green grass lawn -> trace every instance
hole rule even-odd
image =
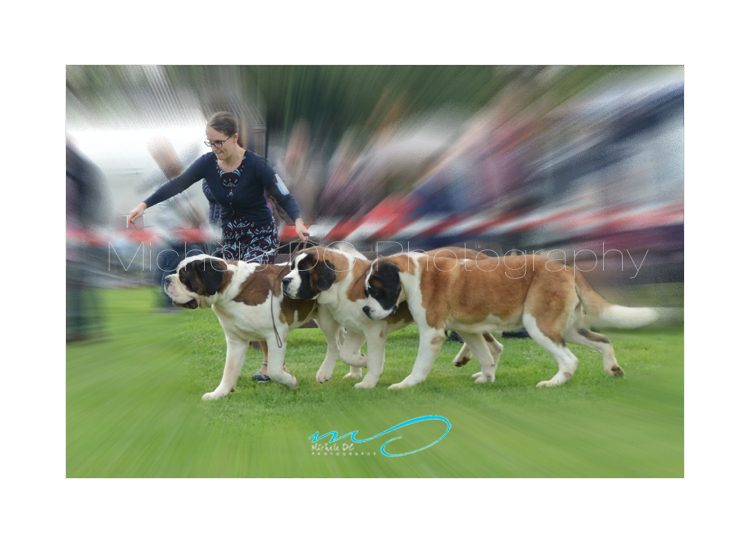
[[[450,364],[461,345],[447,341],[426,382],[408,390],[391,391],[386,388],[407,376],[416,357],[418,333],[414,326],[388,336],[385,371],[376,389],[355,390],[353,381],[341,379],[349,368],[340,362],[330,383],[318,384],[314,376],[325,354],[325,341],[318,329],[302,329],[291,332],[286,363],[299,382],[298,391],[274,384],[259,385],[249,378],[260,366],[261,352],[250,349],[235,393],[217,402],[201,402],[202,393],[214,390],[221,378],[226,350],[221,326],[210,309],[157,315],[152,309],[153,289],[104,291],[110,340],[67,347],[67,477],[684,477],[683,327],[608,332],[626,379],[606,377],[598,353],[571,345],[581,362],[573,379],[562,387],[537,389],[535,383],[550,378],[558,369],[554,359],[530,339],[500,339],[505,347],[494,384],[475,385],[470,375],[479,370],[476,360],[459,369]],[[441,441],[422,451],[400,457],[383,456],[381,446],[396,435],[402,437],[385,448],[391,455],[416,450],[436,441],[446,430],[445,422],[426,421],[359,445],[345,438],[327,448],[308,440],[315,433],[356,431],[359,439],[374,436],[406,420],[429,415],[447,418],[452,428]]]

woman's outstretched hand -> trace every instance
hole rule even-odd
[[[145,203],[142,202],[128,214],[127,225],[128,228],[135,227],[135,221],[142,216],[144,212],[147,207]]]

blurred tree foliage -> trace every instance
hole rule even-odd
[[[552,108],[606,77],[628,76],[636,72],[659,68],[608,66],[331,66],[68,66],[66,79],[68,118],[85,123],[120,127],[137,122],[150,124],[175,122],[190,108],[199,108],[206,114],[224,108],[236,111],[240,108],[257,126],[266,125],[270,131],[286,139],[294,122],[299,119],[306,119],[312,128],[314,137],[337,141],[347,129],[357,126],[364,136],[376,128],[398,104],[398,115],[402,118],[448,105],[457,105],[470,112],[477,111],[510,83],[521,89],[522,106],[536,105],[540,113]]]

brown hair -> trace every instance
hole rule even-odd
[[[230,137],[235,134],[239,134],[239,128],[237,120],[231,113],[225,111],[221,111],[212,115],[207,124],[209,126],[215,130],[224,134]],[[242,145],[241,141],[242,137],[240,133],[238,143],[241,147]]]

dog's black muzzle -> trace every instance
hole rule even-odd
[[[173,299],[172,304],[177,307],[192,309],[197,309],[198,307],[198,303],[196,300],[192,299],[186,303],[182,304],[178,304]]]

